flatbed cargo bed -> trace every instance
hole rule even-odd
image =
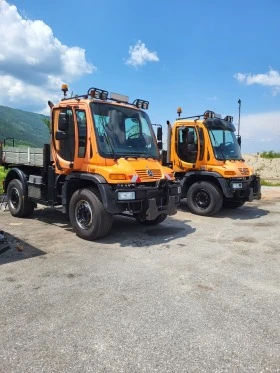
[[[20,147],[8,147],[6,146],[2,148],[2,156],[0,160],[0,163],[5,164],[25,165],[43,167],[43,148]]]

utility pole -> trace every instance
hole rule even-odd
[[[238,125],[238,131],[237,140],[240,147],[241,147],[241,143],[240,128],[240,119],[241,105],[241,101],[240,99],[238,100],[239,110]]]
[[[241,105],[241,101],[239,98],[238,102],[239,106],[239,112],[238,127],[238,137],[240,134],[240,117]]]

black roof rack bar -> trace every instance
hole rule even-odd
[[[76,96],[62,98],[62,101],[69,100],[73,100],[75,99],[86,98],[84,99],[88,98],[88,94],[83,94],[85,95],[76,95],[78,96],[74,95]]]
[[[61,101],[72,100],[78,99],[76,100],[78,100],[82,98],[87,99],[88,99],[90,95],[89,94],[85,94],[83,95],[75,96],[62,98]],[[107,97],[109,98],[105,101],[114,101],[114,102],[126,104],[131,106],[136,107],[133,103],[126,102],[111,98]]]
[[[175,120],[181,120],[195,118],[200,118],[200,117],[205,115],[205,113],[204,113],[200,115],[191,116],[187,117],[180,118],[182,117],[180,117]]]

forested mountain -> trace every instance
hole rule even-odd
[[[6,138],[14,138],[15,142],[15,146],[21,146],[42,147],[44,143],[49,143],[49,131],[47,126],[44,122],[44,119],[48,119],[48,117],[40,114],[29,112],[0,105],[0,141],[2,141]],[[6,144],[11,144],[11,140],[6,140]]]

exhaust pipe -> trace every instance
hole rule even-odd
[[[167,128],[168,126],[167,131],[167,156],[166,161],[168,165],[170,163],[171,153],[171,139],[172,129],[171,124],[169,120],[167,120]]]

